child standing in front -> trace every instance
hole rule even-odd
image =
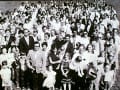
[[[43,83],[43,87],[48,88],[48,90],[55,90],[55,87],[54,87],[56,80],[55,81],[56,73],[57,72],[53,71],[53,67],[50,65],[49,67],[48,65],[48,70],[46,70],[45,75],[46,73],[46,78]]]
[[[5,90],[12,90],[12,86],[11,75],[11,70],[7,65],[7,61],[5,60],[6,61],[2,61],[2,67],[0,71],[0,75],[2,80],[2,86],[4,89]]]
[[[68,53],[66,53],[64,58],[61,64],[62,80],[63,81],[61,81],[63,85],[63,90],[67,90],[67,86],[68,88],[68,90],[71,90],[71,85],[72,81],[70,76],[70,72],[69,65],[71,61],[70,56],[70,54]]]
[[[113,85],[115,81],[115,64],[111,64],[113,65],[106,65],[105,68],[104,80],[105,84],[105,90],[110,90]]]

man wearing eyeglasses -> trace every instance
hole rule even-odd
[[[46,60],[44,60],[42,55],[44,54],[40,53],[43,51],[40,50],[40,46],[39,42],[35,42],[34,45],[34,49],[29,51],[28,55],[28,59],[27,64],[29,69],[32,70],[33,74],[32,72],[33,80],[33,89],[31,90],[42,90],[43,76],[44,70],[45,72],[45,65],[46,67],[45,63],[46,65]]]

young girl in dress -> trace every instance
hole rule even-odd
[[[71,78],[69,74],[70,72],[69,65],[71,60],[70,59],[70,54],[68,53],[65,54],[65,59],[62,61],[61,66],[62,77],[62,81],[61,82],[63,83],[63,87],[64,89],[62,90],[67,90],[67,84],[68,86],[68,90],[71,90],[71,82],[72,84]]]
[[[2,61],[2,67],[0,71],[0,75],[2,80],[2,86],[4,89],[5,90],[12,90],[12,86],[11,75],[11,70],[7,65],[7,61]]]
[[[48,65],[48,70],[46,70],[45,75],[46,73],[46,78],[43,83],[43,87],[45,87],[49,89],[50,90],[55,90],[55,87],[54,87],[56,80],[55,81],[56,73],[57,72],[53,71],[53,67],[50,65],[49,67]]]

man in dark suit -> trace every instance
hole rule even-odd
[[[27,56],[28,52],[28,51],[34,48],[34,40],[32,36],[29,36],[29,31],[26,29],[24,29],[24,36],[20,39],[19,46],[20,53],[26,53]]]

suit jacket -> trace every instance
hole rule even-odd
[[[65,44],[65,41],[63,40],[60,41],[57,37],[53,42],[52,46],[50,47],[54,47],[54,45],[57,49],[61,49],[59,48],[63,47],[61,46]]]
[[[23,53],[21,52],[28,54],[28,51],[33,49],[34,47],[34,40],[32,36],[29,36],[29,46],[27,43],[25,39],[25,37],[23,37],[20,39],[19,46],[20,53]]]
[[[7,44],[6,47],[8,49],[11,47],[11,43],[14,42],[15,44],[16,39],[14,35],[11,35]],[[6,37],[5,35],[5,39],[6,41]]]
[[[70,42],[69,42],[66,49],[66,52],[69,52],[72,58],[74,49],[73,47],[73,44]]]

